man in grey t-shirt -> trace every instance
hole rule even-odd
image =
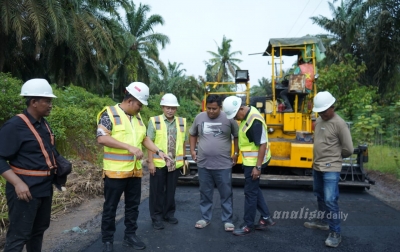
[[[220,96],[216,95],[209,95],[206,100],[206,111],[197,115],[189,132],[190,136],[190,148],[192,159],[197,162],[199,182],[200,198],[200,207],[202,218],[196,222],[195,228],[204,228],[210,223],[212,216],[213,195],[214,185],[216,185],[220,195],[222,214],[221,218],[224,225],[225,231],[234,231],[234,226],[232,223],[233,210],[232,201],[232,185],[231,181],[232,173],[232,166],[236,164],[238,155],[238,123],[233,119],[229,120],[221,109],[222,107],[222,100]],[[232,138],[234,145],[234,154],[231,155]],[[197,154],[195,150],[197,142]]]

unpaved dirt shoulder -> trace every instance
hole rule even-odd
[[[400,211],[400,180],[393,175],[389,174],[385,174],[378,171],[368,171],[368,175],[371,180],[375,181],[375,185],[371,185],[370,190],[368,190],[368,194],[369,193],[382,201],[388,205]]]
[[[45,232],[42,251],[45,252],[74,252],[81,251],[87,247],[100,237],[101,233],[101,215],[103,207],[104,199],[103,197],[97,197],[85,201],[79,206],[69,210],[52,220],[49,229]],[[149,178],[147,169],[144,169],[142,181],[142,190],[141,199],[142,201],[148,197],[149,193]],[[122,199],[117,210],[116,221],[119,221],[124,215],[124,203]]]

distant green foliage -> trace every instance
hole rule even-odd
[[[318,91],[330,91],[336,99],[335,107],[340,110],[341,110],[347,107],[349,103],[353,102],[349,92],[353,90],[358,90],[362,85],[358,81],[359,76],[367,70],[364,64],[361,65],[357,65],[354,57],[347,53],[344,60],[338,64],[333,64],[324,68],[320,69],[319,73],[320,77],[318,79],[317,83]],[[351,114],[347,116],[352,116]]]
[[[22,81],[12,77],[11,74],[4,73],[0,73],[0,126],[6,121],[12,117],[16,114],[21,113],[26,106],[23,97],[19,96],[21,91]]]
[[[62,90],[53,86],[53,90],[57,98],[53,99],[53,108],[49,117],[47,118],[55,134],[57,149],[65,155],[91,161],[97,161],[98,147],[96,144],[97,115],[104,106],[116,104],[111,98],[102,98],[86,91],[84,88],[71,85],[70,86]]]
[[[389,173],[397,176],[397,178],[400,178],[400,163],[399,159],[400,155],[400,148],[395,148],[385,145],[377,145],[375,146],[371,146],[368,151],[369,155],[369,162],[365,164],[369,170],[376,170],[385,173]]]

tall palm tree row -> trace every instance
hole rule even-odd
[[[109,83],[126,85],[128,81],[140,80],[148,81],[150,72],[160,69],[165,72],[165,67],[159,59],[158,46],[164,47],[169,42],[169,38],[165,35],[153,32],[154,25],[163,25],[164,21],[160,15],[145,16],[150,10],[149,6],[140,4],[137,8],[130,0],[117,0],[113,1],[99,0],[70,0],[66,1],[56,0],[52,1],[32,0],[0,0],[0,72],[10,72],[15,76],[25,80],[35,77],[45,78],[62,86],[72,83],[86,88],[97,93],[104,94],[110,92]],[[122,20],[119,12],[122,9],[126,11],[126,20]]]

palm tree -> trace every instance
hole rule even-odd
[[[114,20],[119,18],[116,9],[119,5],[127,5],[127,0],[108,1],[90,0],[54,1],[28,0],[26,1],[17,0],[13,1],[0,1],[0,40],[2,44],[0,48],[0,71],[10,72],[15,76],[24,80],[35,77],[47,78],[51,82],[56,82],[61,86],[72,83],[92,88],[99,89],[97,87],[104,79],[102,63],[110,60],[118,55],[118,47],[121,43],[116,40],[114,29],[121,25]]]
[[[329,45],[326,52],[328,64],[344,60],[344,56],[348,53],[353,54],[353,39],[348,37],[348,30],[351,17],[347,14],[349,6],[342,1],[340,5],[335,8],[334,2],[328,2],[330,10],[332,14],[332,19],[330,19],[321,15],[317,17],[311,17],[310,19],[315,23],[330,33],[332,35],[320,35],[320,37],[325,38],[325,41],[329,43]]]
[[[124,35],[127,42],[127,46],[124,57],[120,62],[117,75],[120,83],[120,91],[128,83],[132,81],[142,81],[149,84],[151,73],[157,73],[159,68],[163,74],[165,74],[167,70],[164,64],[159,58],[159,53],[158,46],[164,47],[170,42],[168,37],[163,34],[154,32],[154,27],[157,25],[164,25],[164,20],[160,15],[154,14],[147,18],[147,15],[150,10],[150,6],[140,4],[136,9],[136,5],[133,3],[125,7],[126,15],[125,23],[127,27],[125,28],[128,32]]]
[[[239,54],[241,55],[241,51],[237,51],[231,52],[231,45],[232,39],[227,39],[224,35],[222,42],[220,47],[217,44],[218,50],[217,52],[207,51],[209,53],[213,56],[206,64],[210,66],[207,68],[206,75],[210,75],[213,76],[214,80],[219,82],[230,81],[235,75],[235,71],[241,68],[236,64],[243,61],[234,57]]]
[[[395,91],[396,86],[399,87],[398,71],[400,64],[400,59],[398,56],[400,53],[400,18],[400,0],[368,0],[364,1],[356,0],[349,0],[349,5],[348,14],[351,18],[349,28],[351,35],[354,31],[361,30],[362,34],[362,40],[360,40],[358,48],[359,52],[357,55],[359,62],[365,62],[368,70],[363,77],[361,82],[378,87],[381,95],[386,97],[387,93],[391,93]]]
[[[398,67],[400,64],[400,47],[398,46],[400,42],[400,24],[399,20],[400,12],[400,0],[354,0],[342,1],[340,5],[336,9],[333,4],[336,0],[329,4],[332,12],[332,20],[322,16],[310,18],[315,22],[333,35],[325,35],[325,39],[329,42],[326,53],[327,57],[327,65],[346,61],[345,56],[348,53],[356,56],[358,65],[365,62],[368,70],[360,79],[360,83],[367,85],[377,86],[381,95],[386,97],[387,92],[392,93],[399,82],[398,76]]]
[[[272,95],[272,84],[270,80],[266,78],[262,77],[262,79],[258,79],[258,85],[255,85],[250,88],[250,97],[261,96],[265,96]]]

